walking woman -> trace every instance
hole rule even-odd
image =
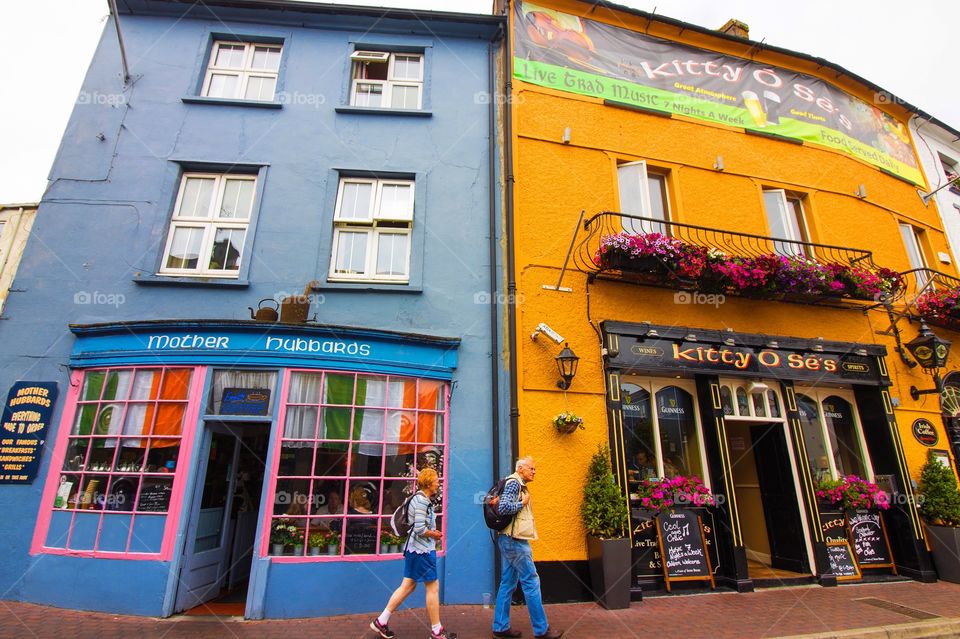
[[[436,541],[443,536],[436,528],[436,520],[432,500],[439,488],[439,477],[434,469],[428,467],[419,471],[417,482],[418,491],[410,501],[408,517],[413,523],[410,534],[404,547],[404,568],[403,579],[399,587],[395,590],[382,614],[371,622],[370,628],[384,639],[392,639],[396,635],[387,627],[391,615],[416,588],[417,582],[423,581],[426,591],[426,605],[431,625],[430,639],[456,639],[457,635],[444,629],[440,621],[439,600],[439,584],[437,572]]]

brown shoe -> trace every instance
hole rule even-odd
[[[492,636],[499,638],[503,638],[516,639],[522,636],[522,632],[517,630],[509,629],[502,631],[494,631]]]
[[[536,639],[559,639],[563,636],[563,631],[556,631],[552,629],[548,628],[548,631],[544,634],[535,636]]]

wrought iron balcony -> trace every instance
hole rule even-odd
[[[960,309],[955,308],[960,300],[960,278],[927,268],[909,270],[902,274],[905,284],[904,302],[908,313],[917,315],[928,323],[960,331]]]
[[[899,297],[904,289],[899,274],[876,266],[870,251],[858,249],[775,238],[605,211],[586,219],[583,224],[586,236],[581,235],[573,256],[575,267],[595,278],[620,280],[667,287],[814,303],[835,303],[849,300],[874,301]]]

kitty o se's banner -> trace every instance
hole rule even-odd
[[[860,159],[920,186],[924,185],[905,125],[871,105],[815,77],[671,42],[526,2],[515,2],[515,29],[514,78],[545,87],[818,144]]]

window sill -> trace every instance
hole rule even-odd
[[[201,104],[248,107],[274,109],[280,109],[284,106],[278,101],[264,101],[237,99],[214,98],[199,96],[183,96],[180,101],[189,104]]]
[[[406,283],[393,283],[373,281],[363,282],[356,282],[332,280],[331,279],[314,286],[313,290],[347,290],[368,291],[399,293],[414,293],[418,294],[423,292],[422,287],[417,285],[413,285]]]
[[[146,274],[134,276],[133,281],[137,284],[143,285],[195,287],[222,288],[248,288],[250,283],[247,279],[233,279],[202,277],[176,276],[163,276]]]
[[[370,107],[346,106],[339,106],[334,108],[337,113],[354,114],[379,115],[389,115],[419,117],[432,117],[432,111],[419,109],[401,109]]]

